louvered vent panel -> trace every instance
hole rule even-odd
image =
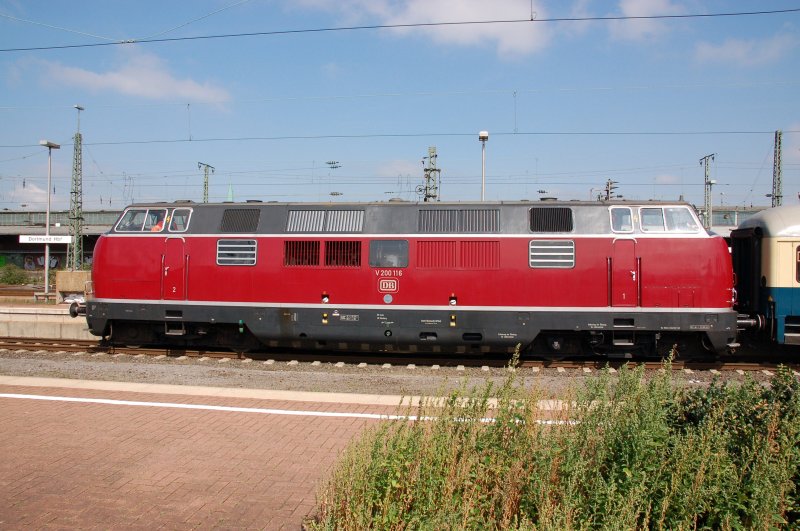
[[[499,242],[495,241],[461,241],[460,263],[461,268],[466,269],[481,269],[485,270],[494,269],[499,269],[500,261],[499,256]]]
[[[363,228],[364,211],[360,210],[333,210],[328,212],[325,229],[326,232],[362,232]]]
[[[257,231],[260,214],[260,209],[226,209],[223,214],[221,226],[221,232],[226,233],[254,233]]]
[[[318,266],[320,262],[320,241],[284,241],[284,265],[293,267],[312,266]]]
[[[325,241],[325,266],[332,267],[361,267],[361,241],[335,241]]]
[[[438,269],[452,269],[456,267],[456,249],[457,242],[453,241],[420,241],[417,245],[417,264],[419,268]]]
[[[530,210],[530,223],[531,231],[537,233],[560,233],[573,231],[573,219],[572,210],[567,207],[535,207]]]
[[[499,210],[493,209],[482,209],[480,210],[462,210],[462,221],[461,232],[477,233],[484,232],[497,232],[499,229]]]
[[[325,218],[325,211],[321,210],[290,210],[287,222],[287,232],[322,232]]]
[[[437,209],[419,210],[419,219],[418,228],[420,233],[466,233],[499,232],[500,216],[498,209],[461,209],[455,210]]]
[[[574,241],[568,240],[534,240],[530,242],[530,268],[573,268],[575,264],[575,252]]]
[[[218,240],[217,245],[217,257],[216,261],[217,265],[255,265],[257,254],[257,244],[256,240]]]

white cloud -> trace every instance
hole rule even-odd
[[[679,175],[667,174],[657,175],[654,179],[654,184],[659,185],[674,185],[681,184],[681,178]]]
[[[222,103],[230,99],[230,95],[225,89],[206,82],[202,83],[188,78],[179,78],[169,71],[168,66],[161,58],[152,54],[139,54],[128,57],[126,62],[116,69],[103,72],[95,72],[80,68],[68,66],[58,63],[45,61],[47,83],[70,85],[92,91],[110,91],[151,100],[176,100],[196,102]]]
[[[668,31],[667,21],[653,19],[633,19],[629,20],[612,21],[610,25],[610,30],[612,37],[622,40],[642,41],[659,37]],[[643,17],[663,15],[678,15],[684,13],[683,7],[674,3],[670,0],[620,0],[619,7],[622,16],[631,17]]]
[[[701,63],[725,63],[749,67],[773,63],[787,55],[797,46],[798,40],[795,36],[787,34],[780,34],[767,39],[758,40],[728,39],[720,44],[714,44],[706,42],[699,43],[695,49],[695,59]]]
[[[800,138],[795,134],[783,134],[782,139],[782,160],[783,164],[800,164]],[[788,125],[785,129],[791,131],[796,131],[800,130],[800,122],[796,122]]]
[[[322,72],[330,78],[337,78],[341,74],[342,70],[338,63],[334,62],[328,62],[322,66]]]
[[[394,178],[398,179],[398,184],[404,183],[407,177],[418,178],[420,182],[423,171],[423,167],[420,161],[398,160],[391,160],[383,163],[376,169],[376,177],[390,179]]]
[[[46,186],[42,187],[30,182],[24,184],[15,184],[12,190],[4,197],[4,202],[23,205],[30,209],[43,211],[46,206],[47,197]],[[51,209],[55,204],[55,195],[51,199]]]
[[[377,19],[379,24],[392,25],[451,22],[509,20],[528,20],[531,16],[531,7],[536,18],[545,18],[546,14],[539,0],[506,0],[499,2],[480,0],[409,0],[394,2],[387,0],[300,0],[293,5],[336,13],[349,24],[366,23],[368,19]],[[506,24],[476,24],[403,28],[391,29],[394,34],[406,36],[424,36],[437,43],[460,46],[483,46],[488,44],[496,47],[499,56],[522,55],[537,52],[547,46],[550,40],[550,32],[546,24],[517,22]]]

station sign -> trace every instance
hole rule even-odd
[[[54,235],[19,235],[19,243],[48,244],[72,244],[72,236]]]

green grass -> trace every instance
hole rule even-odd
[[[319,495],[316,519],[307,523],[310,529],[769,529],[800,528],[798,485],[800,478],[800,386],[790,370],[781,368],[767,387],[750,380],[736,386],[715,382],[705,389],[687,391],[674,383],[668,362],[664,370],[648,379],[641,368],[624,368],[615,376],[606,372],[569,396],[555,423],[544,423],[546,413],[537,408],[538,393],[524,392],[516,383],[513,371],[501,386],[457,391],[443,398],[426,400],[417,410],[406,412],[424,420],[386,421],[363,434],[343,455]],[[497,407],[490,407],[490,397],[497,397]]]

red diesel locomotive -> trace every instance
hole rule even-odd
[[[614,354],[663,353],[675,344],[684,349],[703,346],[711,351],[723,351],[736,337],[731,259],[724,239],[705,232],[691,207],[684,203],[642,202],[544,202],[416,203],[391,201],[384,203],[243,203],[199,204],[188,202],[131,205],[122,214],[115,226],[95,244],[91,289],[85,314],[91,332],[116,344],[226,347],[241,351],[273,346],[406,352],[508,352],[519,344],[530,351],[563,354],[587,352]]]

